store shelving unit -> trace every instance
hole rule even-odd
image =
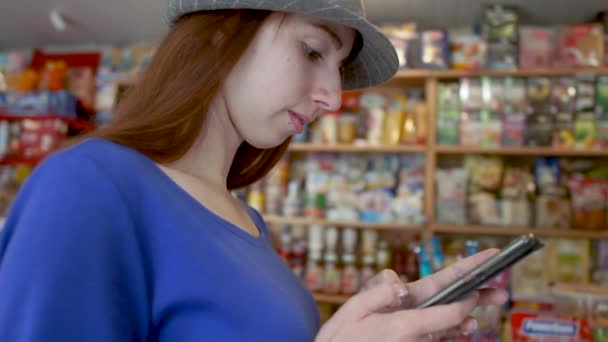
[[[608,75],[608,68],[553,68],[549,69],[519,70],[484,70],[476,71],[454,70],[401,70],[386,86],[392,87],[394,83],[413,84],[424,87],[429,111],[427,145],[351,145],[339,144],[335,145],[304,143],[293,143],[289,148],[289,152],[312,153],[324,152],[345,153],[424,153],[426,158],[425,173],[425,211],[427,222],[424,226],[418,226],[394,224],[375,224],[355,222],[336,222],[325,220],[292,217],[266,216],[268,223],[287,224],[317,224],[341,227],[370,228],[421,232],[424,239],[437,234],[493,235],[504,236],[512,236],[532,232],[540,236],[549,237],[592,239],[608,238],[608,232],[576,230],[561,230],[541,229],[533,227],[495,227],[440,225],[435,223],[435,178],[438,156],[449,155],[483,154],[494,155],[528,156],[608,157],[608,150],[593,150],[546,148],[542,147],[528,147],[508,148],[502,147],[490,148],[471,146],[444,146],[436,145],[436,100],[439,81],[455,80],[465,77],[482,77],[486,76],[505,77],[523,77],[546,76],[550,77],[573,76],[584,74],[601,75]]]
[[[424,88],[428,111],[428,133],[426,145],[367,145],[292,143],[287,150],[291,153],[425,153],[425,214],[427,222],[423,225],[413,225],[393,223],[367,223],[353,221],[349,222],[301,217],[285,217],[274,215],[264,215],[267,224],[286,225],[307,225],[316,224],[340,228],[375,229],[407,232],[420,234],[424,240],[436,234],[446,234],[512,236],[531,232],[541,237],[591,239],[608,239],[608,232],[597,231],[541,229],[532,227],[489,227],[468,225],[462,226],[436,224],[435,219],[435,178],[438,156],[454,155],[479,154],[532,157],[539,156],[588,157],[608,157],[608,150],[559,149],[555,148],[533,147],[506,148],[502,147],[490,148],[467,146],[441,146],[436,144],[436,101],[439,81],[454,81],[466,77],[529,77],[542,76],[553,77],[587,75],[608,75],[608,68],[553,68],[549,69],[519,70],[484,70],[476,71],[454,70],[400,70],[395,77],[382,87],[413,85]],[[338,304],[344,303],[348,297],[340,295],[329,295],[315,292],[314,297],[316,301]],[[122,80],[119,85],[125,87],[131,86],[134,82]]]
[[[501,227],[479,226],[467,225],[465,226],[436,224],[429,228],[435,233],[446,233],[457,234],[480,235],[509,236],[515,236],[525,234],[531,232],[540,237],[561,238],[597,239],[608,239],[608,231],[578,230],[546,229],[531,227]]]
[[[416,233],[421,232],[425,228],[421,225],[416,225],[396,223],[371,223],[356,221],[340,221],[303,217],[287,217],[275,215],[264,215],[265,221],[270,224],[275,224],[282,225],[280,224],[299,225],[311,225],[332,226],[338,228],[374,229],[406,231]]]
[[[313,293],[313,296],[316,301],[319,302],[341,305],[347,301],[349,297],[344,295],[335,295],[319,293]]]
[[[435,148],[437,154],[451,154],[455,155],[464,154],[481,154],[502,155],[525,156],[559,156],[582,157],[608,157],[608,151],[599,149],[595,150],[567,149],[536,147],[527,147],[505,148],[501,147],[491,148],[468,146],[439,146]]]
[[[426,148],[424,145],[361,145],[339,144],[328,145],[324,144],[304,143],[291,143],[288,150],[294,152],[315,152],[320,153],[324,152],[331,153],[396,153],[419,152],[425,152]]]

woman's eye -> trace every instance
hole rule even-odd
[[[315,50],[308,45],[306,44],[304,44],[304,51],[307,57],[312,61],[317,61],[322,59],[323,57],[321,53]]]

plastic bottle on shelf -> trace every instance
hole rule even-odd
[[[332,251],[326,253],[324,257],[323,278],[323,292],[330,294],[336,294],[340,292],[341,280],[341,271],[338,262],[337,254]]]
[[[250,190],[247,197],[247,204],[253,208],[260,212],[264,212],[265,204],[265,195],[262,189],[260,182],[251,185]]]
[[[358,268],[356,264],[356,258],[355,254],[348,253],[342,255],[342,259],[343,267],[341,280],[340,293],[347,295],[352,295],[356,293],[359,289],[360,285],[360,273]]]
[[[305,280],[305,284],[308,289],[312,292],[318,292],[322,290],[324,282],[323,283],[324,271],[322,261],[321,252],[318,250],[309,251],[309,256],[307,262]]]
[[[338,230],[334,227],[327,227],[325,230],[325,245],[326,251],[331,252],[335,252],[337,248],[338,234]]]
[[[372,254],[372,255],[376,253],[377,248],[378,232],[372,229],[368,229],[363,231],[362,242],[362,253],[365,255]]]
[[[291,262],[290,267],[295,276],[299,279],[304,280],[305,269],[306,265],[307,250],[306,248],[307,242],[305,238],[305,231],[303,226],[298,225],[294,225],[291,230],[293,243],[292,241]]]
[[[373,277],[377,272],[375,267],[376,261],[375,255],[371,254],[368,254],[363,256],[363,267],[362,267],[360,276],[361,284],[364,285],[366,281]]]
[[[381,270],[388,269],[390,266],[390,253],[387,241],[383,240],[379,242],[378,246],[378,250],[376,256],[376,264],[377,270]]]
[[[290,230],[288,226],[287,226],[282,229],[280,237],[280,242],[279,249],[278,253],[280,256],[288,266],[291,266],[292,248],[292,235]]]
[[[282,211],[284,216],[289,216],[287,217],[295,216],[299,216],[300,214],[301,203],[300,196],[299,182],[295,181],[290,181],[288,185],[288,193],[286,197],[283,201],[283,206]]]
[[[349,254],[354,254],[356,251],[357,235],[357,231],[353,228],[345,228],[342,232],[342,248],[344,253]]]
[[[309,251],[322,251],[323,249],[323,230],[324,230],[322,226],[317,224],[312,224],[314,225],[310,225],[308,234],[309,232],[308,247]]]

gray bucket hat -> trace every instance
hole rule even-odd
[[[205,10],[236,9],[255,9],[276,11],[300,14],[318,18],[337,23],[353,28],[360,33],[362,40],[362,47],[355,59],[343,67],[342,86],[344,90],[351,90],[365,88],[381,84],[394,76],[398,69],[399,62],[395,49],[386,36],[369,23],[365,17],[364,8],[361,0],[162,0],[164,21],[171,25],[181,16],[188,13]]]

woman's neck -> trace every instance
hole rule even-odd
[[[216,101],[214,101],[207,115],[204,126],[194,144],[184,156],[176,161],[163,166],[175,169],[181,172],[201,179],[208,183],[227,189],[227,179],[230,168],[237,151],[243,140],[230,118],[225,102],[219,95]]]

